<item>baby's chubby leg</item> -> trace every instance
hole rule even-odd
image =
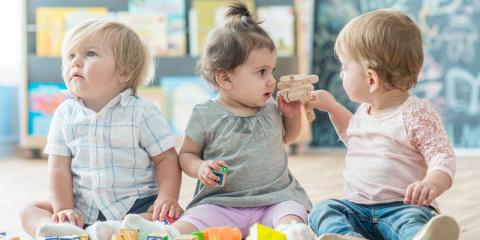
[[[282,218],[279,222],[288,222],[284,224],[278,224],[275,228],[276,230],[285,234],[289,240],[312,240],[316,239],[316,236],[308,225],[301,220],[302,219],[297,216],[291,215],[287,215]]]
[[[57,236],[55,237],[73,235],[87,234],[87,232],[81,228],[75,225],[68,223],[46,223],[37,228],[36,235],[35,233],[36,238],[40,238],[50,236]]]
[[[52,219],[53,211],[51,204],[47,199],[43,201],[39,201],[26,206],[20,213],[20,217],[23,229],[32,237],[59,236],[78,234],[85,234],[86,232],[81,228],[75,225],[68,223],[53,223]]]
[[[286,201],[279,203],[275,204],[268,208],[263,218],[261,223],[267,226],[273,226],[276,230],[285,234],[289,240],[313,240],[317,237],[306,223],[308,214],[306,210],[302,205],[297,202],[293,201]]]
[[[169,235],[173,240],[173,237],[180,235],[180,231],[176,227],[177,223],[176,222],[171,225],[164,225],[159,222],[153,222],[144,218],[144,217],[138,214],[128,214],[122,222],[122,228],[137,228],[144,232],[147,235],[153,233],[165,233]]]

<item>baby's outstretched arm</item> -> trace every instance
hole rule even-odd
[[[154,203],[152,219],[153,221],[159,219],[163,221],[166,216],[177,219],[183,212],[182,208],[179,206],[178,201],[181,182],[181,172],[178,160],[178,154],[174,147],[151,158],[155,167],[159,193]]]
[[[279,109],[282,114],[283,122],[285,133],[282,141],[286,144],[293,142],[300,134],[302,126],[301,113],[301,107],[302,103],[299,101],[294,101],[287,103],[280,94],[277,99]]]
[[[49,155],[48,163],[49,185],[50,197],[53,210],[52,221],[55,223],[69,222],[83,228],[84,220],[80,213],[74,209],[72,177],[71,168],[71,157],[54,155]]]
[[[307,102],[307,107],[315,108],[322,111],[328,112],[330,119],[336,130],[338,134],[344,133],[349,123],[351,116],[352,118],[352,113],[346,108],[342,104],[338,103],[332,95],[328,91],[322,90],[317,90],[313,92],[312,91],[311,100],[308,104]]]

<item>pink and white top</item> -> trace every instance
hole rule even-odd
[[[344,172],[346,198],[353,202],[363,204],[372,204],[403,201],[408,185],[425,177],[427,172],[434,171],[441,171],[449,175],[452,180],[454,175],[456,166],[454,152],[439,115],[429,102],[420,99],[415,96],[410,96],[405,102],[393,111],[380,115],[369,115],[370,104],[361,104],[350,120],[347,128],[338,130],[339,137],[347,145],[346,166]]]

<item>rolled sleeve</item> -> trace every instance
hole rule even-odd
[[[141,145],[151,157],[158,155],[171,148],[176,146],[176,140],[174,135],[172,131],[164,119],[163,115],[156,105],[152,104],[145,109],[142,121],[140,125],[140,141]]]
[[[64,104],[61,104],[55,112],[53,116],[50,124],[49,131],[47,139],[47,143],[44,149],[44,153],[51,155],[68,156],[72,156],[71,152],[68,147],[65,140],[64,131],[63,132],[66,116],[64,109]]]

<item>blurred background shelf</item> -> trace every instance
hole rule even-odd
[[[64,89],[59,52],[60,43],[69,27],[75,25],[80,19],[94,15],[123,22],[137,31],[135,27],[137,18],[145,21],[139,24],[150,32],[137,33],[148,45],[157,51],[151,53],[155,55],[155,75],[149,90],[141,92],[158,103],[163,109],[167,120],[173,129],[179,129],[183,126],[177,116],[173,116],[172,109],[188,109],[185,104],[181,106],[170,99],[180,87],[188,85],[198,91],[205,91],[205,83],[198,76],[196,70],[197,56],[207,32],[212,29],[219,19],[214,17],[220,13],[219,8],[230,2],[213,0],[101,0],[27,0],[25,5],[26,17],[26,67],[27,77],[22,87],[21,116],[21,131],[20,142],[22,147],[30,150],[38,158],[45,143],[48,130],[49,122],[57,105],[61,103],[59,91]],[[290,31],[286,54],[279,49],[279,56],[276,70],[274,74],[276,78],[299,71],[299,63],[297,55],[296,33],[294,8],[296,0],[245,0],[250,9],[255,15],[258,11],[268,14],[271,8],[282,7],[288,14],[276,14],[281,16],[263,16],[263,20],[269,19],[279,30],[272,33],[280,32],[284,34],[285,28]],[[158,34],[154,29],[166,30],[165,41],[161,41],[157,38],[149,39],[150,35]],[[212,90],[204,94],[189,96],[192,101],[180,100],[191,104],[205,96],[212,96]],[[175,47],[179,46],[179,52],[170,52],[172,36],[179,36],[179,42],[173,42]],[[164,18],[154,25],[143,15]],[[166,41],[166,51],[158,51],[157,46],[150,45]],[[168,8],[168,12],[161,13],[151,7]],[[282,19],[281,25],[278,24],[278,17]],[[175,27],[172,32],[171,26],[173,22]],[[162,84],[164,80],[168,82],[166,86]]]
[[[195,70],[197,61],[197,57],[187,56],[181,57],[155,57],[156,66],[155,75],[155,80],[151,85],[160,85],[159,78],[163,76],[183,76],[196,75]],[[35,82],[63,82],[61,74],[61,59],[57,57],[39,57],[34,54],[29,54],[28,59],[28,73]],[[296,55],[289,57],[278,57],[277,68],[275,74],[277,77],[297,72],[298,67]]]

